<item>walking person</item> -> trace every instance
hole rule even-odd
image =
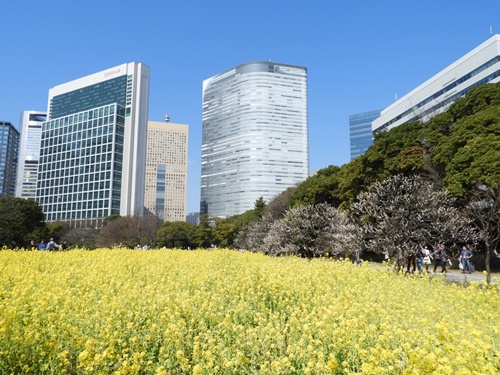
[[[40,251],[44,251],[46,248],[45,242],[42,240],[41,240],[37,248],[39,252]]]
[[[356,263],[358,265],[362,264],[361,263],[360,255],[360,251],[358,250],[356,250],[351,253],[352,264]]]
[[[419,246],[412,241],[410,241],[409,245],[408,254],[406,258],[407,264],[407,273],[414,273],[416,269],[416,255],[418,247]]]
[[[441,264],[441,253],[440,244],[438,244],[438,245],[434,247],[433,258],[434,256],[435,263],[434,267],[433,272],[436,273],[437,269]]]
[[[418,272],[420,273],[422,272],[423,258],[424,257],[423,252],[423,248],[419,245],[417,245],[416,257],[417,267]]]
[[[442,270],[441,273],[447,273],[447,271],[446,267],[449,260],[448,254],[446,250],[446,248],[444,244],[440,244],[440,258]]]
[[[416,255],[414,254],[409,254],[407,257],[407,273],[414,273],[416,269]],[[410,270],[411,267],[411,272]]]
[[[472,252],[464,245],[460,253],[459,260],[461,262],[462,266],[462,273],[466,273],[466,267],[469,274],[473,273],[472,272],[471,264],[470,260],[472,257]]]
[[[447,271],[446,266],[448,259],[448,255],[445,248],[444,244],[440,243],[441,244],[438,244],[436,249],[434,253],[435,265],[433,272],[436,273],[437,268],[440,266],[442,267],[441,273],[446,273]]]
[[[423,263],[425,266],[426,272],[429,273],[429,269],[428,271],[429,265],[430,265],[433,258],[429,249],[428,250],[428,246],[424,246],[423,250],[422,248]]]
[[[47,251],[51,251],[57,248],[58,250],[60,246],[54,241],[54,238],[51,238],[49,242],[48,242],[46,247]]]
[[[68,247],[67,240],[64,240],[60,245],[59,249],[60,251],[64,251],[68,250]]]

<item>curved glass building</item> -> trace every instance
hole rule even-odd
[[[308,178],[308,118],[307,95],[307,69],[303,67],[271,62],[258,61],[243,64],[206,80],[203,83],[202,134],[201,190],[200,213],[220,217],[228,217],[254,208],[255,201],[262,196],[265,201],[269,201],[286,189]]]

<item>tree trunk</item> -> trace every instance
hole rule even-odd
[[[487,273],[486,278],[487,283],[490,284],[491,282],[491,277],[490,262],[492,247],[488,240],[485,244],[486,250],[485,264],[485,268]]]

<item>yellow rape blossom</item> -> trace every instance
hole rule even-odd
[[[293,257],[271,258],[263,255],[222,250],[198,251],[160,250],[144,252],[122,249],[99,249],[94,251],[77,250],[63,253],[17,252],[6,250],[0,252],[0,373],[118,374],[273,374],[491,374],[500,373],[500,331],[497,320],[500,294],[497,286],[475,283],[468,285],[448,284],[441,278],[403,277],[383,268],[372,269],[367,262],[355,268],[349,262],[325,258],[310,261]]]

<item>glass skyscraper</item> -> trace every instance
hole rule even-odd
[[[16,193],[16,197],[23,198],[31,200],[35,200],[36,196],[37,179],[40,150],[40,144],[42,128],[42,124],[46,121],[46,113],[39,111],[22,111],[20,121],[20,146],[18,167],[17,172]]]
[[[372,121],[380,116],[381,110],[376,110],[352,115],[349,116],[350,142],[350,146],[351,160],[361,155],[373,144],[372,127]]]
[[[226,217],[241,213],[254,208],[255,201],[261,196],[267,202],[285,190],[308,178],[308,114],[307,91],[307,69],[303,67],[271,62],[258,61],[243,64],[203,81],[202,136],[201,194],[200,213],[220,217]]]
[[[14,196],[15,192],[17,163],[19,147],[19,132],[10,122],[4,121],[0,121],[0,196]]]
[[[122,65],[57,86],[49,90],[48,117],[42,128],[36,199],[42,206],[47,221],[68,221],[75,226],[99,226],[103,218],[112,214],[119,214],[123,216],[144,214],[144,182],[149,86],[149,67],[135,62]]]

